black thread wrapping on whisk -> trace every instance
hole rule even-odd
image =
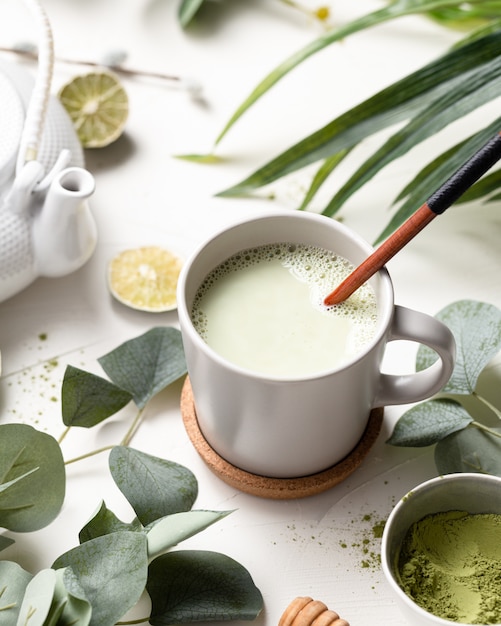
[[[466,191],[489,169],[498,161],[501,155],[501,134],[498,134],[490,140],[470,159],[460,168],[428,199],[427,204],[428,208],[438,215],[442,213],[449,207]]]

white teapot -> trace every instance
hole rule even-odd
[[[18,65],[0,62],[0,302],[19,292],[40,276],[55,277],[69,274],[82,266],[92,256],[97,240],[96,226],[87,202],[95,187],[93,176],[83,168],[84,164],[83,150],[67,113],[58,100],[49,93],[53,63],[51,34],[47,19],[38,3],[31,1],[42,27],[45,46],[40,48],[37,81],[33,79],[28,71]]]

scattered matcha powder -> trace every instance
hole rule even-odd
[[[358,551],[361,557],[360,566],[364,569],[371,569],[379,572],[381,562],[380,547],[380,542],[385,524],[385,520],[374,521],[374,515],[366,513],[361,517],[363,524],[361,531],[361,539],[351,543],[351,548]],[[344,539],[339,542],[340,547],[344,549],[349,548],[347,543]],[[353,524],[358,524],[360,520],[352,520]]]
[[[59,389],[61,384],[61,378],[60,363],[58,357],[52,357],[46,360],[35,363],[3,376],[0,382],[0,386],[5,403],[10,407],[6,409],[19,423],[32,424],[42,430],[47,432],[49,427],[40,425],[40,418],[45,415],[51,416],[51,407],[60,401]],[[40,351],[48,347],[46,343],[49,337],[48,332],[40,332],[37,336],[38,343],[34,344],[27,344],[28,350],[36,350]],[[35,397],[39,398],[38,409],[34,414],[33,407],[27,404],[26,397]],[[49,422],[52,427],[53,421],[48,417]],[[10,397],[11,395],[13,401],[9,403]],[[44,405],[45,401],[50,404]]]

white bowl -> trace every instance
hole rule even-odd
[[[399,551],[405,536],[411,525],[429,514],[454,510],[460,510],[472,513],[492,513],[501,514],[501,478],[477,473],[457,473],[443,476],[426,481],[413,489],[400,500],[393,510],[388,519],[383,532],[381,554],[382,568],[403,614],[413,626],[466,626],[462,623],[438,617],[420,607],[404,591],[399,584],[396,570]]]

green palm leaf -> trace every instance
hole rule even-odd
[[[473,30],[465,37],[453,47],[459,47],[467,43],[476,39],[479,39],[485,36],[493,33],[501,29],[501,17],[498,17],[487,22],[478,27]],[[500,4],[498,14],[501,14],[501,2]]]
[[[489,85],[489,64],[495,61],[501,47],[501,31],[473,41],[452,51],[381,91],[294,145],[273,159],[235,186],[221,192],[220,196],[234,196],[245,195],[286,175],[319,160],[328,158],[344,150],[352,148],[368,136],[419,114],[429,106],[439,107],[438,101],[443,98],[457,98],[456,90],[464,90],[465,96],[470,92],[469,97],[475,99],[475,93],[471,93],[469,82],[479,72],[479,81]],[[453,112],[445,111],[445,121]],[[414,146],[419,137],[419,131],[414,137]],[[493,85],[491,91],[496,91],[496,80]]]
[[[425,202],[434,190],[438,188],[491,137],[495,135],[501,127],[501,116],[487,127],[464,141],[443,153],[428,165],[402,190],[397,198],[396,202],[405,198],[403,203],[377,239],[376,243],[386,238],[397,228],[420,206]],[[474,185],[459,199],[457,203],[476,200],[493,192],[501,186],[501,171],[497,171],[484,177]],[[490,200],[495,200],[496,196],[492,196]]]
[[[459,3],[454,7],[448,7],[429,11],[427,15],[436,21],[449,27],[464,30],[484,26],[486,21],[489,22],[498,18],[501,10],[501,2],[497,1],[486,1],[482,2],[477,5],[473,5],[469,3]]]
[[[405,16],[415,14],[426,14],[430,12],[454,8],[461,4],[454,0],[394,0],[388,6],[352,21],[342,27],[326,33],[309,44],[285,60],[262,80],[233,114],[216,139],[215,145],[218,144],[238,119],[261,97],[287,74],[308,58],[330,45],[344,39],[348,36],[377,25]],[[472,7],[485,4],[485,0],[471,0],[468,4]]]
[[[364,184],[370,180],[387,164],[406,153],[417,144],[432,136],[457,119],[473,111],[479,106],[499,95],[500,91],[501,63],[501,55],[471,72],[467,72],[454,86],[448,93],[442,94],[423,110],[412,118],[406,126],[397,132],[378,150],[364,163],[336,195],[324,211],[325,215],[332,215]],[[449,168],[445,175],[453,174],[453,170]],[[435,189],[428,187],[429,194]]]
[[[315,195],[322,185],[328,178],[336,168],[345,158],[349,154],[350,150],[346,149],[326,159],[325,160],[317,171],[310,186],[305,195],[302,203],[298,208],[298,210],[305,210]]]
[[[403,126],[387,139],[384,145],[368,158],[332,197],[322,213],[332,217],[358,189],[367,183],[383,168],[418,144],[501,94],[501,1],[474,0],[468,3],[446,0],[393,0],[388,6],[323,35],[287,59],[264,78],[234,113],[216,140],[216,146],[232,126],[254,103],[289,72],[309,57],[329,45],[357,32],[406,15],[421,14],[448,26],[470,31],[468,35],[438,59],[386,88],[338,117],[325,126],[291,146],[235,185],[220,192],[218,196],[242,196],[316,162],[321,162],[299,208],[305,210],[313,198],[339,164],[349,155],[350,151],[369,136],[403,122]],[[380,235],[377,242],[389,235],[471,156],[491,135],[500,130],[500,120],[495,120],[484,129],[435,158],[400,192],[394,204],[401,202],[399,209]],[[488,194],[491,201],[500,199],[501,176],[495,173],[475,184],[461,201],[481,198]]]
[[[204,0],[182,0],[178,10],[178,15],[179,21],[182,27],[185,28],[189,25],[196,14],[200,8]]]
[[[499,191],[501,187],[501,170],[497,170],[491,174],[486,176],[467,191],[458,202],[467,202],[488,196],[495,191]],[[493,201],[499,199],[499,193],[486,198],[486,201]],[[501,124],[501,118],[497,121]]]

